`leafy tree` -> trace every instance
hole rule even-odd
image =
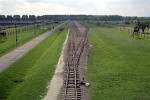
[[[142,30],[142,33],[144,33],[145,29],[150,27],[150,21],[146,20],[148,21],[136,21],[135,25],[136,23],[136,27],[137,27]]]
[[[20,15],[15,15],[14,14],[13,19],[18,21],[19,20],[20,22]]]
[[[28,21],[28,15],[22,15],[22,20],[24,21]]]
[[[5,19],[5,15],[0,15],[0,21],[6,20]]]
[[[7,20],[12,21],[13,19],[12,15],[7,15]]]
[[[35,21],[36,20],[36,16],[34,15],[29,15],[29,21]]]

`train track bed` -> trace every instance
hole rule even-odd
[[[84,51],[88,45],[88,40],[87,36],[88,32],[88,28],[84,27],[82,30],[82,32],[77,26],[77,22],[74,22],[70,21],[69,24],[68,42],[67,47],[66,61],[65,74],[63,87],[62,89],[61,100],[83,100],[81,85],[81,79],[79,65],[80,67],[81,58],[83,58],[82,55]]]

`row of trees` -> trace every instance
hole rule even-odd
[[[41,20],[54,20],[61,21],[70,20],[68,19],[73,20],[81,20],[81,21],[85,20],[102,21],[121,21],[125,20],[127,21],[142,20],[150,20],[150,17],[133,17],[125,16],[127,17],[116,15],[44,15],[40,16],[30,15],[6,15],[7,16],[3,15],[0,15],[0,21],[10,21],[15,20],[19,21],[17,20],[22,21],[20,20],[24,21],[28,21]]]
[[[0,21],[28,21],[43,20],[51,20],[64,21],[69,19],[69,15],[44,15],[40,16],[30,15],[21,15],[23,16],[19,15],[5,15],[7,16],[3,15],[0,15]]]
[[[22,20],[23,21],[33,21],[37,18],[36,17],[35,15],[28,15],[30,16],[26,15],[21,15],[23,16],[17,15],[12,15],[14,16],[10,15],[6,15],[8,16],[2,15],[0,15],[0,21],[14,21],[12,20],[18,21]]]

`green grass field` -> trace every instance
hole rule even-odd
[[[60,55],[61,48],[66,36],[67,31],[65,30],[62,32],[58,30],[52,34],[47,38],[30,51],[30,52],[13,64],[7,69],[0,73],[0,100],[6,100],[4,99],[11,100],[38,100],[40,99],[46,94],[48,82],[50,81],[55,69],[55,65],[57,64],[58,59]],[[17,82],[17,83],[15,82],[16,80]]]
[[[17,46],[19,46],[30,40],[43,33],[47,31],[49,29],[44,29],[36,28],[36,34],[34,34],[34,28],[31,28],[29,31],[21,32],[18,34],[18,39]],[[13,36],[8,36],[6,41],[1,41],[1,37],[0,40],[0,56],[4,55],[5,54],[13,49],[17,48],[16,47],[16,35],[11,35]],[[44,26],[47,27],[52,27],[57,26],[55,24],[51,24],[51,25]],[[21,28],[26,27],[24,26],[20,27],[18,28]],[[7,30],[9,30],[8,28]]]
[[[150,40],[148,39],[138,39],[137,37],[133,38],[132,38],[130,34],[123,32],[107,28],[91,28],[89,32],[90,34],[90,42],[91,46],[89,54],[88,63],[88,69],[87,73],[88,75],[88,79],[91,85],[89,88],[90,100],[150,100]]]

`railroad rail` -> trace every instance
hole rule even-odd
[[[80,62],[80,58],[84,48],[87,43],[87,38],[88,28],[85,28],[85,29],[84,33],[80,33],[80,32],[75,23],[73,22],[69,22],[69,31],[68,36],[69,34],[68,40],[68,44],[67,57],[66,64],[65,77],[63,89],[61,99],[64,100],[82,100],[81,90],[80,85],[80,80],[78,68]]]

